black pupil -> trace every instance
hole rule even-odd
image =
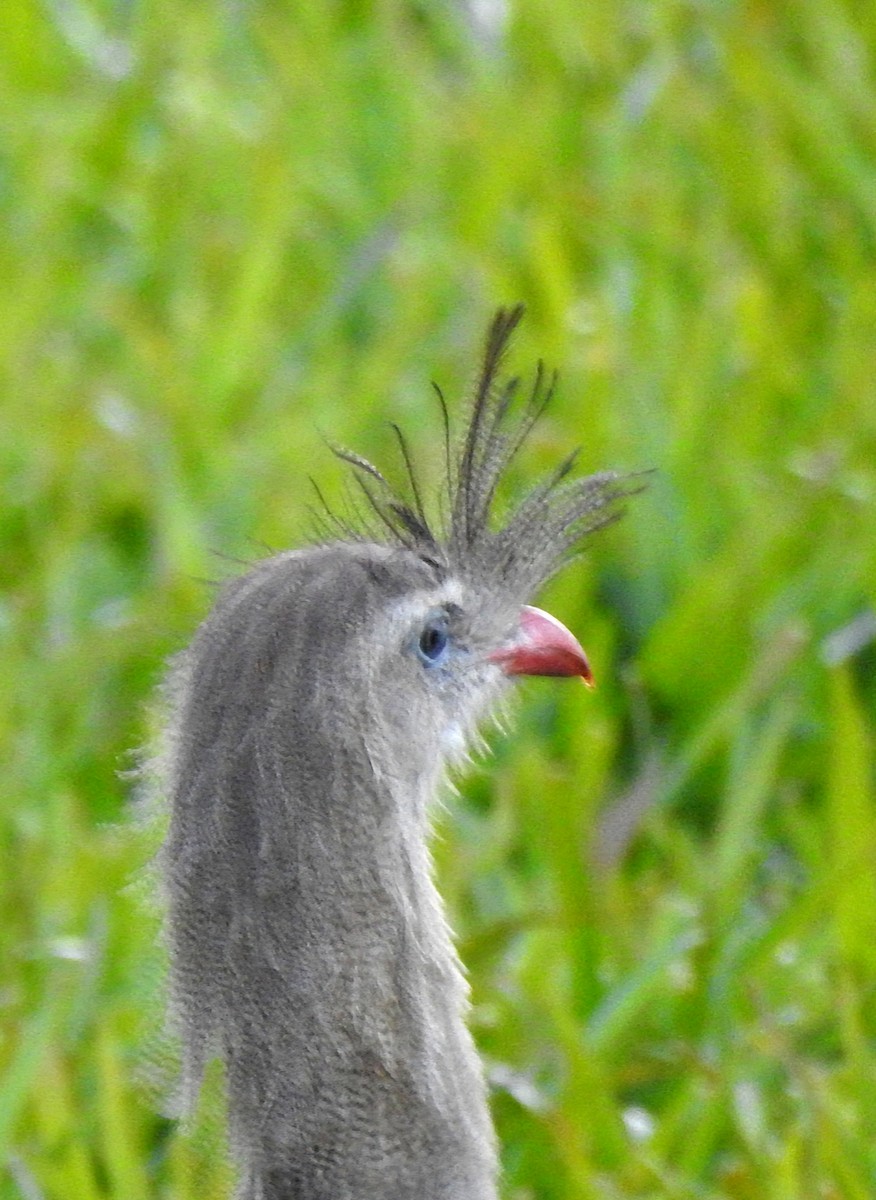
[[[426,628],[421,635],[419,644],[421,652],[429,659],[436,659],[446,647],[447,633],[442,627],[433,625]]]

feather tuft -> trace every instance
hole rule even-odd
[[[529,391],[521,402],[522,382],[517,376],[502,380],[501,373],[510,342],[525,312],[522,305],[498,310],[488,328],[481,364],[459,449],[454,453],[448,407],[440,387],[433,385],[442,415],[446,474],[441,512],[447,514],[441,522],[429,519],[407,439],[397,424],[391,424],[403,463],[408,497],[396,492],[379,469],[357,453],[331,444],[332,453],[352,467],[373,519],[362,526],[332,518],[350,539],[376,538],[397,543],[450,572],[485,582],[485,577],[507,590],[529,595],[540,587],[564,562],[586,536],[619,518],[623,500],[643,490],[643,473],[633,475],[605,472],[575,480],[572,475],[581,450],[575,448],[546,479],[522,497],[498,523],[495,516],[497,493],[511,465],[545,411],[555,391],[558,376],[539,360]]]

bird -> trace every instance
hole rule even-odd
[[[429,846],[430,815],[448,777],[465,763],[518,676],[578,677],[592,685],[592,670],[581,644],[559,620],[530,604],[543,584],[577,552],[585,536],[618,517],[630,477],[609,471],[579,478],[574,453],[501,514],[496,493],[555,389],[556,377],[539,363],[530,386],[504,376],[505,353],[524,312],[520,305],[495,312],[459,438],[453,437],[444,395],[436,388],[443,419],[443,482],[437,517],[427,508],[406,437],[393,425],[407,475],[400,489],[364,457],[335,445],[360,500],[342,517],[326,509],[321,535],[310,545],[271,555],[226,584],[187,648],[173,662],[165,685],[165,744],[160,771],[169,816],[160,860],[169,966],[169,1020],[180,1042],[182,1091],[194,1103],[208,1062],[221,1060],[227,1092],[228,1136],[240,1200],[498,1200],[500,1167],[484,1072],[467,1023],[468,987],[433,875]]]

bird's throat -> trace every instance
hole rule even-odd
[[[371,1198],[381,1194],[387,1177],[399,1179],[398,1197],[423,1200],[494,1200],[497,1157],[481,1067],[466,1022],[467,990],[431,872],[423,819],[409,819],[423,806],[410,796],[375,805],[370,789],[368,795],[346,795],[344,821],[322,814],[302,843],[293,833],[282,881],[274,876],[244,944],[232,943],[233,972],[246,983],[226,1041],[231,1108],[246,1161],[284,1163],[280,1178],[297,1179],[308,1163],[321,1162],[319,1183],[301,1178],[296,1191],[279,1195]],[[250,1002],[252,978],[259,979],[257,1011]],[[334,885],[317,893],[316,881],[331,876]]]

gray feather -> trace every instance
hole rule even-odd
[[[333,446],[334,452],[355,469],[377,523],[365,528],[365,536],[387,537],[418,554],[443,563],[448,573],[524,597],[533,595],[565,562],[569,551],[588,534],[620,517],[620,502],[642,490],[640,477],[607,472],[565,483],[578,452],[571,454],[554,474],[516,504],[497,527],[493,510],[497,491],[511,464],[552,398],[557,378],[539,363],[531,388],[521,405],[514,405],[521,387],[518,379],[501,382],[501,367],[511,338],[523,315],[522,305],[498,311],[488,330],[483,358],[461,443],[455,458],[451,453],[447,410],[442,393],[436,388],[443,413],[448,464],[443,509],[451,515],[444,528],[432,524],[426,517],[407,444],[398,432],[412,499],[397,495],[383,474],[359,455]],[[363,529],[347,526],[347,537],[362,537]]]
[[[195,1095],[208,1060],[225,1062],[233,1149],[245,1200],[492,1200],[497,1196],[497,1156],[483,1076],[465,1020],[468,993],[432,879],[427,843],[429,807],[450,762],[461,754],[507,684],[487,653],[504,638],[514,615],[584,533],[611,518],[614,502],[628,490],[613,474],[570,482],[571,458],[520,503],[499,529],[491,529],[491,510],[499,480],[548,397],[541,372],[517,426],[508,424],[513,389],[497,387],[497,371],[520,309],[494,320],[464,440],[448,488],[449,529],[440,534],[429,527],[406,441],[397,434],[413,495],[412,504],[393,494],[380,471],[356,454],[339,452],[359,476],[383,530],[378,540],[357,536],[270,558],[228,586],[172,671],[169,751],[164,771],[172,816],[160,863],[165,882],[173,1016],[183,1038],[186,1093]],[[445,669],[430,671],[416,650],[418,633],[437,610],[448,623],[454,653]]]

